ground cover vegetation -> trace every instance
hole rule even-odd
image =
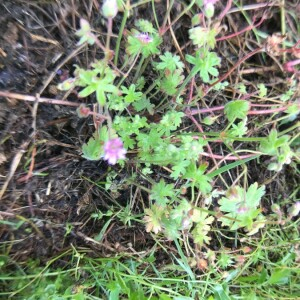
[[[0,296],[4,299],[216,299],[300,299],[299,177],[300,137],[298,113],[300,109],[300,1],[193,0],[189,1],[129,0],[15,1],[1,2],[0,75],[0,168],[1,172],[0,209]]]

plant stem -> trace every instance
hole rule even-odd
[[[111,16],[109,19],[108,17],[107,26],[108,31],[107,35],[106,44],[107,53],[111,52],[110,51],[110,41],[112,33],[113,18],[112,20]]]
[[[243,29],[242,30],[232,34],[218,38],[217,37],[216,41],[220,41],[229,39],[237,36],[243,33],[253,29],[254,28],[255,28],[261,25],[265,19],[263,16],[260,21],[256,24],[252,24]]]
[[[154,0],[150,1],[152,2],[152,9],[155,21],[157,28],[158,29],[159,29],[159,25],[156,13],[155,6],[155,1]]]
[[[263,52],[264,52],[264,48],[263,47],[259,47],[261,48],[258,48],[249,53],[242,58],[226,73],[218,79],[218,80],[208,86],[211,88],[220,82],[221,82],[229,76],[239,65],[249,58],[258,53]]]
[[[226,161],[233,161],[240,160],[253,157],[257,155],[258,154],[253,154],[241,155],[237,157],[230,154],[226,156],[219,155],[215,154],[205,153],[207,152],[201,152],[201,155],[212,158],[217,159],[223,160]]]
[[[115,51],[114,63],[117,67],[118,61],[120,48],[121,40],[123,36],[124,30],[128,16],[128,14],[127,3],[125,7],[125,8],[121,25],[119,31],[120,29],[119,34],[117,39]]]
[[[273,109],[259,110],[252,110],[248,111],[247,115],[256,115],[269,114],[281,112],[287,110],[287,108],[291,105],[287,105],[287,106],[278,107]],[[188,116],[198,114],[209,113],[215,111],[219,111],[224,110],[224,106],[219,106],[215,107],[202,109],[198,109],[186,110],[186,116]],[[260,106],[255,104],[250,104],[251,108],[253,106]]]
[[[124,76],[123,76],[118,84],[118,89],[121,85],[126,79],[135,65],[137,60],[139,56],[139,52],[134,59],[134,60],[131,65],[129,69]]]
[[[31,102],[35,102],[37,99],[36,97],[27,95],[24,95],[16,93],[12,93],[8,91],[0,91],[0,97],[4,97],[11,98],[19,100],[27,101]],[[40,98],[39,96],[38,101],[40,103],[54,104],[63,105],[77,107],[79,107],[81,104],[82,103],[66,101],[62,100],[47,98]]]
[[[134,77],[133,82],[137,82],[136,81],[140,73],[140,71],[145,60],[145,58],[143,55],[142,58],[141,58],[136,70],[135,76]]]
[[[232,0],[228,0],[227,3],[226,7],[225,8],[221,13],[217,19],[218,19],[220,22],[223,18],[227,13],[230,9],[232,5]]]
[[[199,72],[199,68],[193,67],[191,71],[182,84],[178,90],[177,94],[175,95],[176,99],[181,93],[192,78]]]

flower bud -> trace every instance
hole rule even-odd
[[[90,110],[90,109],[83,104],[81,104],[77,109],[77,113],[79,117],[80,118],[84,118],[89,116]]]
[[[298,201],[289,209],[289,213],[291,217],[294,217],[298,215],[300,211],[300,201]]]
[[[102,6],[102,12],[104,17],[107,18],[113,18],[117,15],[118,11],[117,1],[115,0],[104,0],[104,2]]]
[[[207,3],[204,7],[205,16],[208,18],[212,18],[214,14],[215,8],[214,9],[214,4],[212,3]]]
[[[278,204],[274,204],[271,206],[271,210],[275,213],[279,215],[281,215],[281,213],[280,206]]]
[[[62,91],[66,91],[69,90],[75,86],[75,83],[76,79],[74,78],[69,78],[67,79],[63,82],[59,84],[58,84],[57,88]]]

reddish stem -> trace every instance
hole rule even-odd
[[[290,48],[286,49],[280,49],[281,52],[295,52],[293,51],[297,52],[300,51],[300,48],[297,48],[297,47],[300,43],[300,39],[295,45]]]
[[[249,53],[242,58],[226,73],[222,76],[215,82],[213,83],[209,86],[210,88],[214,86],[228,77],[240,64],[249,58],[256,54],[264,51],[264,49],[265,48],[262,47],[258,48]]]
[[[227,3],[227,4],[225,8],[222,13],[221,13],[217,19],[221,21],[223,18],[227,13],[230,9],[233,1],[232,0],[228,0]]]
[[[266,110],[258,110],[248,111],[247,115],[253,115],[270,114],[279,112],[284,111],[289,107],[285,106],[283,107],[282,107]]]
[[[198,128],[199,132],[204,133],[203,129],[202,127],[192,115],[189,116],[189,117],[196,126]],[[210,146],[208,142],[207,147],[208,148],[210,155],[209,153],[210,157],[214,160],[215,165],[217,165],[217,162],[215,160],[214,155]],[[203,135],[203,139],[206,139],[206,135]]]
[[[207,152],[202,152],[201,155],[212,158],[216,159],[232,161],[240,160],[245,159],[256,156],[258,154],[250,154],[238,156],[234,156],[230,155],[226,156],[219,155],[206,153]]]
[[[220,41],[229,39],[239,35],[247,31],[252,30],[252,29],[257,27],[261,25],[265,19],[263,16],[260,21],[256,24],[252,24],[248,26],[242,30],[238,32],[222,37],[216,39],[216,41]]]

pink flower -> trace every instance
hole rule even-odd
[[[142,42],[142,43],[147,44],[153,41],[153,38],[151,36],[150,37],[148,33],[140,33],[135,36]]]
[[[237,213],[239,214],[243,214],[247,212],[249,210],[246,206],[242,205],[237,209]]]
[[[119,138],[115,138],[107,141],[104,146],[104,159],[108,161],[109,164],[114,165],[120,159],[125,159],[126,150],[124,149],[122,140]]]

